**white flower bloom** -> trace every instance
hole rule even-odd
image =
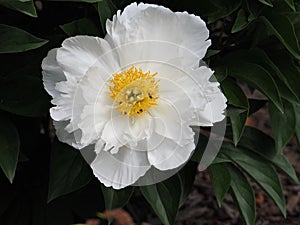
[[[59,140],[81,150],[82,154],[89,160],[94,173],[103,184],[118,189],[134,184],[148,172],[154,171],[165,172],[179,168],[187,162],[195,148],[194,139],[194,133],[190,126],[210,126],[224,118],[223,112],[226,107],[226,99],[219,89],[219,83],[208,81],[213,73],[207,66],[199,66],[199,62],[204,56],[210,44],[208,37],[209,33],[204,22],[197,16],[186,13],[174,12],[164,7],[150,4],[139,4],[133,3],[125,8],[123,12],[118,11],[112,20],[106,23],[107,34],[104,39],[96,37],[84,36],[78,36],[67,39],[62,43],[62,47],[51,50],[42,63],[44,87],[53,98],[52,102],[53,106],[50,111]],[[152,179],[157,179],[152,173]]]

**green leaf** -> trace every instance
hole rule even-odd
[[[200,163],[201,160],[208,143],[208,141],[209,139],[205,136],[201,134],[200,133],[199,138],[197,144],[197,145],[193,154],[191,158],[191,161],[198,163]]]
[[[297,98],[297,94],[300,90],[299,85],[296,86],[293,82],[298,74],[294,72],[293,74],[289,73],[284,73],[286,67],[288,67],[287,64],[291,64],[291,57],[284,52],[275,52],[275,54],[272,52],[268,54],[264,51],[258,48],[256,48],[249,50],[240,50],[233,53],[226,55],[230,60],[234,59],[241,63],[244,61],[260,65],[267,70],[276,82],[274,82],[278,85],[280,94],[283,94],[283,97],[287,96],[289,99],[293,99]],[[270,55],[274,59],[274,55],[278,55],[279,59],[276,58],[274,62],[269,56]],[[285,61],[284,68],[280,66],[283,60]],[[288,90],[285,89],[290,89],[290,93]],[[282,82],[277,79],[279,78]],[[294,80],[289,80],[292,78]],[[284,58],[282,61],[281,58]]]
[[[216,10],[208,17],[208,23],[212,23],[216,21],[221,18],[225,17],[236,11],[241,4],[241,1],[239,0],[233,0],[229,2],[220,0],[212,0],[211,3],[216,6]]]
[[[236,111],[231,113],[230,115],[230,119],[233,133],[233,141],[236,146],[240,139],[243,134],[244,129],[246,121],[248,117],[248,110],[246,111],[240,112]]]
[[[293,104],[295,105],[293,105],[295,112],[296,120],[296,124],[295,131],[299,147],[300,145],[300,105]]]
[[[296,11],[294,3],[294,0],[284,0],[284,3],[285,1],[287,5],[294,11]]]
[[[247,98],[243,91],[236,83],[236,82],[230,79],[226,79],[221,82],[221,86],[224,93],[229,103],[230,104],[236,107],[244,109],[248,109],[249,107],[248,99]]]
[[[180,205],[182,205],[189,194],[192,188],[197,170],[198,164],[193,162],[188,162],[179,172],[174,175],[175,176],[177,176],[178,180],[179,180],[181,189],[180,200]]]
[[[274,140],[270,136],[259,130],[253,127],[250,127],[246,126],[244,132],[244,134],[240,140],[239,145],[246,147],[259,153],[263,155],[267,158],[273,158],[277,153],[275,149],[275,144]]]
[[[218,54],[220,51],[221,50],[208,49],[204,58],[209,58],[213,56]]]
[[[289,102],[298,104],[300,101],[299,97],[296,94],[292,89],[292,88],[289,84],[283,83],[285,82],[279,79],[280,78],[273,76],[275,77],[273,77],[278,87],[280,94],[282,98],[283,99],[289,101]],[[287,83],[289,83],[291,82],[286,79]]]
[[[296,35],[298,37],[298,41],[299,43],[300,31],[300,13],[299,8],[297,11],[293,13],[289,13],[287,14],[295,29]]]
[[[288,78],[279,66],[282,62],[281,58],[283,57],[288,59],[284,59],[286,65],[287,63],[291,64],[289,55],[283,54],[286,52],[275,52],[275,54],[272,52],[268,54],[264,51],[258,48],[254,48],[250,50],[238,50],[228,54],[224,57],[222,59],[220,63],[225,66],[226,65],[230,67],[230,65],[234,67],[239,67],[237,66],[246,62],[249,63],[256,64],[264,68],[273,78],[275,83],[277,84],[278,78],[282,81],[291,92],[297,98],[296,94],[299,87],[292,83],[294,81],[296,76],[298,76],[297,72],[293,71],[295,73],[288,73]],[[276,56],[274,63],[273,61],[273,55],[278,55],[278,60]],[[290,78],[293,78],[292,82],[291,83]],[[270,57],[268,56],[272,56],[272,60]]]
[[[257,19],[257,18],[260,14],[262,10],[262,7],[258,7],[256,3],[256,1],[244,1],[247,7],[247,11],[248,11],[250,15],[249,14],[248,20],[251,21],[255,19]]]
[[[240,213],[246,224],[247,225],[254,225],[255,221],[256,214],[255,210],[255,198],[253,190],[249,183],[245,177],[237,168],[233,167],[228,167],[228,170],[230,174],[231,178],[231,189],[232,195],[238,207]]]
[[[192,162],[188,162],[181,170],[174,175],[168,179],[159,183],[147,186],[141,186],[140,189],[142,193],[157,215],[163,223],[163,224],[168,225],[174,224],[179,207],[183,204],[186,198],[190,192],[192,188],[194,181],[198,165],[198,163]]]
[[[244,109],[243,109],[235,107],[228,105],[226,109],[226,116],[230,116],[243,113],[248,110]]]
[[[239,108],[245,109],[247,110],[240,111],[236,110],[231,112],[229,116],[230,116],[233,134],[233,140],[236,145],[243,133],[244,128],[248,115],[248,111],[249,105],[248,100],[242,89],[234,82],[229,79],[225,79],[221,84],[223,91],[228,100],[229,104]]]
[[[289,161],[286,158],[283,154],[277,154],[276,156],[271,159],[269,159],[273,164],[279,168],[289,176],[295,183],[299,185],[300,183],[295,171],[293,167]]]
[[[260,2],[266,5],[273,7],[273,5],[271,1],[272,0],[257,0]]]
[[[280,97],[278,88],[274,80],[267,70],[262,67],[259,65],[251,63],[242,63],[242,64],[230,66],[229,70],[229,74],[239,79],[243,80],[255,88],[259,90],[269,98],[280,111],[283,111],[282,103]]]
[[[125,205],[126,205],[132,195],[134,188],[132,187],[127,187],[125,188],[120,190],[116,190],[110,187],[105,187],[102,183],[101,187],[105,202],[105,206],[106,210],[111,210],[117,208],[121,208]]]
[[[211,164],[208,169],[209,169],[209,171],[212,183],[216,197],[219,207],[220,207],[224,198],[230,187],[231,181],[231,176],[226,166],[222,163],[217,163],[219,164]]]
[[[277,67],[280,72],[281,73],[277,73],[278,76],[286,85],[293,93],[299,100],[300,96],[300,85],[298,85],[299,78],[300,74],[300,72],[296,65],[295,66],[294,58],[286,51],[280,50],[282,51],[274,51],[270,52],[269,56]]]
[[[117,7],[113,4],[112,0],[103,0],[97,3],[97,9],[99,16],[103,32],[106,33],[106,21],[107,19],[111,19],[116,12],[117,11]]]
[[[86,162],[81,155],[80,151],[75,149],[68,145],[57,141],[56,140],[53,144],[51,151],[50,168],[50,172],[48,198],[48,202],[49,202],[61,196],[75,191],[87,185],[90,181],[92,177],[92,173],[90,167]]]
[[[2,115],[0,115],[0,125],[1,123],[0,130],[0,165],[4,173],[11,183],[12,183],[14,178],[18,160],[19,150],[20,145],[18,132],[14,125],[10,122],[9,118],[7,118]]]
[[[270,198],[272,198],[279,208],[284,216],[286,216],[286,209],[285,200],[282,189],[280,181],[276,171],[271,164],[267,163],[267,161],[262,159],[257,155],[253,153],[243,149],[240,147],[236,148],[232,145],[223,145],[222,153],[224,154],[232,160],[246,172],[251,176],[253,180],[255,180],[260,187],[268,194]]]
[[[1,42],[0,49],[0,53],[14,53],[27,51],[29,50],[38,48],[42,46],[48,42],[47,40],[41,39],[36,37],[25,31],[18,28],[2,24],[0,24],[0,38]]]
[[[248,18],[246,16],[245,11],[242,9],[240,9],[238,13],[235,21],[232,27],[231,32],[231,33],[235,33],[242,30],[247,27],[248,23],[249,25]]]
[[[222,153],[219,153],[218,155],[214,160],[212,164],[228,163],[229,163],[233,162],[231,160],[227,158],[222,156]]]
[[[175,219],[180,205],[181,195],[180,181],[179,181],[178,177],[174,176],[167,180],[156,184],[145,186],[141,186],[140,189],[143,195],[153,209],[164,225],[171,225],[175,223]]]
[[[276,52],[272,52],[268,54],[264,51],[258,48],[255,48],[250,50],[240,50],[228,55],[229,58],[233,58],[242,63],[242,60],[256,64],[260,65],[268,71],[273,78],[279,89],[280,94],[284,97],[290,100],[295,101],[299,101],[299,97],[298,99],[297,94],[298,92],[300,97],[300,90],[299,85],[295,85],[296,76],[297,78],[300,74],[296,71],[290,72],[285,72],[286,70],[290,71],[293,70],[292,60],[290,56],[287,52],[283,51]],[[271,55],[272,59],[269,57]]]
[[[18,0],[0,0],[0,5],[4,6],[11,9],[16,10],[20,12],[33,17],[37,17],[37,15],[36,10],[34,5],[33,0],[22,0],[24,1]]]
[[[83,19],[76,20],[66,24],[62,25],[60,25],[60,28],[69,36],[83,35],[100,36],[100,33],[98,29],[94,23],[90,20],[86,18],[81,18]]]
[[[212,77],[210,79],[211,82],[218,81],[218,82],[222,82],[228,75],[228,69],[225,67],[223,66],[219,66],[221,67],[212,68],[214,69],[214,73]]]
[[[14,73],[4,77],[0,76],[0,109],[19,115],[26,116],[38,116],[47,115],[50,104],[50,100],[49,97],[43,87],[42,80],[37,76],[32,76],[35,72],[31,70],[20,70]]]
[[[284,112],[282,113],[271,103],[269,103],[269,109],[270,119],[272,130],[274,136],[276,149],[278,153],[280,153],[284,147],[292,137],[295,131],[296,123],[296,121],[294,109],[292,104],[286,101],[284,103]]]
[[[240,140],[239,145],[244,147],[260,155],[266,160],[267,160],[272,163],[279,168],[289,176],[294,182],[298,184],[300,182],[299,181],[296,174],[294,169],[287,159],[281,154],[277,154],[276,150],[275,149],[275,143],[273,139],[269,136],[261,131],[255,128],[251,127],[245,127],[244,134],[242,138]]]
[[[281,93],[286,96],[286,93],[283,91],[287,88],[293,93],[288,93],[292,95],[292,98],[295,97],[297,98],[297,89],[299,89],[298,84],[296,88],[295,86],[291,81],[287,75],[281,70],[282,68],[278,65],[282,64],[282,60],[274,62],[273,61],[269,56],[269,55],[273,56],[273,52],[268,55],[263,50],[256,48],[250,51],[244,51],[246,52],[241,51],[242,54],[247,55],[248,60],[254,63],[256,63],[262,66],[269,71],[274,71],[274,73],[270,72],[276,82],[277,85],[280,86],[279,90],[281,95]],[[280,58],[285,57],[290,58],[289,56],[285,56],[284,51],[283,53],[284,55],[280,54]],[[281,81],[285,84],[282,84],[278,81],[277,76]]]
[[[263,17],[265,16],[260,17],[261,19],[265,24],[274,34],[280,41],[285,47],[296,59],[300,60],[299,50],[299,46],[296,34],[293,25],[290,21],[286,16],[279,15],[277,14],[278,15],[274,15],[267,17],[269,18]]]

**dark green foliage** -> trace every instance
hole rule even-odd
[[[20,144],[18,132],[14,125],[11,122],[7,117],[2,115],[2,117],[0,117],[0,124],[1,122],[0,131],[0,166],[8,179],[12,183],[14,178],[18,159],[19,153],[19,146]]]
[[[82,19],[72,21],[72,22],[62,25],[60,27],[68,36],[83,35],[99,36],[100,34],[100,32],[94,22],[86,18],[82,18]]]
[[[51,152],[50,165],[50,176],[49,180],[48,201],[49,202],[63,195],[70,193],[79,189],[85,186],[89,183],[92,178],[92,174],[91,170],[89,166],[83,158],[78,150],[72,148],[71,146],[55,141],[52,146]]]
[[[15,27],[9,26],[2,24],[0,24],[0,41],[1,39],[0,53],[13,53],[22,52],[33,49],[38,48],[47,43],[47,40],[44,40],[36,37],[30,34],[25,31]]]
[[[78,151],[67,145],[58,142],[52,135],[48,113],[50,106],[50,99],[43,87],[40,64],[50,49],[60,46],[62,41],[69,36],[82,35],[90,35],[104,37],[106,20],[112,18],[118,9],[123,9],[131,0],[118,1],[104,0],[43,1],[42,11],[37,10],[32,0],[0,0],[0,60],[1,64],[0,81],[0,223],[7,225],[68,225],[94,216],[105,209],[111,209],[125,206],[137,188],[130,187],[117,191],[106,187],[99,183]],[[300,51],[299,47],[300,27],[300,2],[296,0],[233,0],[229,1],[215,0],[165,0],[158,3],[169,7],[175,11],[186,11],[201,16],[208,24],[212,45],[203,60],[215,71],[215,76],[228,100],[228,107],[226,113],[228,120],[226,138],[216,159],[208,168],[217,200],[220,207],[227,192],[232,195],[246,225],[254,225],[255,217],[255,203],[254,192],[249,181],[257,183],[275,203],[285,216],[285,201],[277,169],[283,171],[298,185],[299,181],[292,166],[282,153],[282,149],[295,134],[300,144]],[[197,166],[196,162],[200,162],[209,138],[201,134],[194,155],[182,170],[167,180],[156,184],[140,187],[142,194],[164,224],[171,225],[175,223],[178,210],[191,190]],[[256,128],[245,126],[247,118],[261,108],[268,107],[274,139]],[[252,92],[259,91],[266,97],[263,101],[251,98],[244,91],[248,88]]]
[[[101,187],[105,202],[105,209],[108,210],[119,208],[123,207],[129,200],[132,195],[134,188],[132,187],[127,187],[123,189],[119,190],[114,190],[114,189],[110,187],[105,187],[102,183]]]
[[[227,108],[230,110],[227,110],[231,123],[233,135],[233,140],[235,144],[237,144],[243,133],[243,132],[248,115],[249,111],[249,105],[248,100],[242,89],[233,81],[229,79],[227,79],[222,82],[222,89],[227,98],[228,102],[229,105],[235,107],[234,109],[232,108]]]
[[[193,162],[189,162],[182,170],[168,179],[159,183],[146,186],[141,186],[140,189],[142,193],[155,212],[164,224],[170,225],[174,224],[178,210],[180,206],[183,202],[191,190],[196,170],[197,165]]]
[[[8,8],[19,11],[20,12],[33,17],[37,17],[36,9],[35,9],[33,0],[22,0],[24,1],[16,0],[2,0],[0,1],[0,5],[1,5]]]
[[[242,216],[246,224],[247,225],[249,225],[254,224],[256,212],[255,211],[256,207],[255,206],[255,198],[253,190],[246,178],[237,168],[231,166],[227,169],[229,169],[231,178],[231,185],[230,183],[231,190],[230,190],[233,197]]]

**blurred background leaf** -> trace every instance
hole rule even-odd
[[[73,148],[66,144],[55,141],[52,147],[51,155],[50,168],[49,190],[48,195],[48,202],[49,202],[60,196],[73,192],[85,186],[90,182],[92,177],[92,173],[90,168],[81,155],[79,150]]]
[[[47,40],[41,39],[34,36],[25,31],[18,28],[2,24],[0,24],[0,38],[1,42],[0,49],[0,53],[13,53],[26,51],[40,47],[48,42]]]
[[[46,115],[50,106],[49,101],[49,97],[43,88],[41,79],[33,75],[32,71],[24,69],[26,70],[21,70],[14,73],[6,76],[0,77],[0,109],[19,115],[28,116],[39,116]]]
[[[105,208],[106,210],[110,210],[124,207],[129,200],[133,193],[134,189],[133,187],[127,187],[123,189],[119,190],[116,190],[110,187],[105,187],[102,183],[101,187],[105,202]]]
[[[117,9],[112,0],[101,0],[103,1],[99,1],[96,6],[99,16],[99,17],[101,24],[103,32],[104,33],[106,33],[106,20],[108,19],[112,19],[112,16],[116,13]]]
[[[60,27],[68,36],[85,35],[96,36],[100,36],[100,34],[99,30],[95,24],[90,20],[86,18],[81,18],[83,19],[76,20],[66,24],[60,26]]]
[[[19,138],[18,131],[8,118],[1,114],[0,115],[0,125],[1,123],[0,130],[0,166],[8,179],[12,183],[14,178],[18,160],[19,152],[19,147],[20,143]]]
[[[0,0],[0,5],[4,6],[11,9],[16,10],[20,12],[33,17],[37,17],[37,15],[33,0]]]

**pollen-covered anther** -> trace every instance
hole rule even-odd
[[[114,75],[110,82],[114,85],[109,87],[111,92],[110,97],[114,99],[116,104],[115,105],[116,109],[121,112],[122,115],[133,116],[140,116],[153,106],[157,105],[158,93],[158,80],[154,79],[157,73],[151,74],[150,71],[143,73],[142,69],[138,69],[133,66],[129,69]]]

